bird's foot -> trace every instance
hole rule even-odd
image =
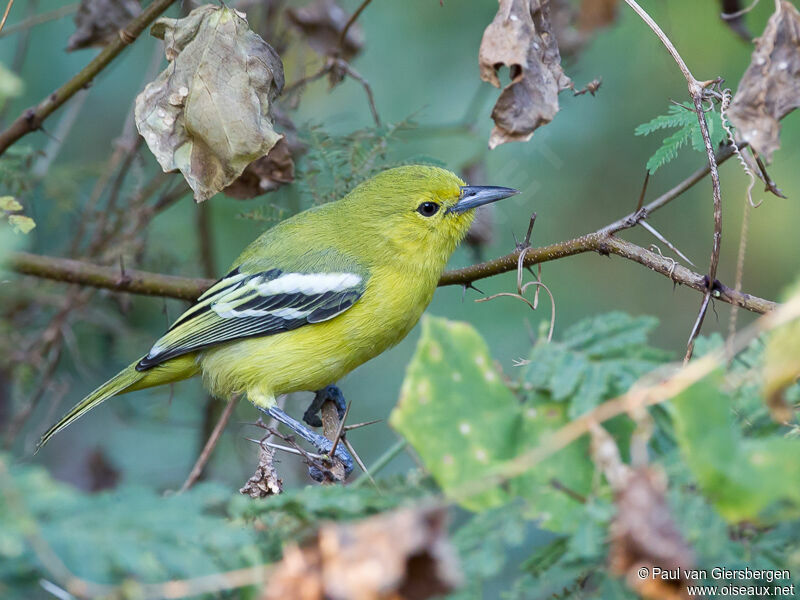
[[[319,456],[315,457],[317,464],[309,464],[309,473],[312,478],[318,481],[330,481],[343,480],[353,471],[354,460],[345,448],[343,443],[337,443],[334,450],[334,442],[311,430],[288,415],[276,406],[266,409],[259,409],[286,426],[297,435],[312,445],[317,451]],[[338,392],[338,388],[334,386],[328,386],[334,389]]]
[[[313,427],[322,427],[322,422],[319,414],[325,401],[330,400],[336,405],[338,415],[340,420],[344,419],[346,408],[346,401],[340,389],[334,385],[330,385],[316,392],[314,399],[305,412],[302,419],[309,425]]]

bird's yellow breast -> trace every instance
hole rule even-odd
[[[206,385],[213,394],[221,396],[232,393],[246,393],[252,402],[269,406],[276,396],[296,391],[313,391],[335,382],[357,367],[402,340],[417,322],[433,296],[441,269],[438,265],[423,265],[411,268],[399,261],[395,264],[374,268],[364,294],[354,306],[331,320],[307,325],[291,331],[268,336],[243,339],[214,347],[198,353],[197,361],[201,368]]]

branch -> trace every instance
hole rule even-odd
[[[214,280],[187,278],[134,270],[121,271],[117,268],[100,266],[76,260],[33,254],[25,252],[11,252],[6,263],[10,269],[19,273],[43,278],[89,286],[146,295],[175,298],[184,300],[193,301],[212,284]]]
[[[129,45],[162,13],[176,0],[154,0],[149,6],[123,29],[119,31],[119,35],[102,50],[92,61],[70,80],[35,106],[27,109],[4,131],[0,133],[0,156],[14,143],[27,134],[40,128],[44,120],[77,92],[85,87]]]
[[[670,39],[644,9],[634,0],[624,0],[628,5],[640,16],[664,45],[679,67],[688,84],[688,90],[694,105],[706,151],[712,180],[714,229],[713,233],[711,254],[707,280],[710,284],[716,281],[716,274],[720,257],[722,226],[721,199],[721,191],[720,182],[714,150],[711,144],[708,126],[703,105],[705,89],[716,81],[699,82],[692,74]],[[706,314],[713,290],[711,285],[706,291],[688,340],[685,361],[689,360],[692,356],[695,340],[699,333]]]
[[[116,268],[99,266],[84,262],[22,252],[10,253],[9,266],[13,271],[42,278],[138,294],[167,297],[193,301],[214,282],[208,279],[180,277],[127,269],[123,274]],[[529,266],[587,252],[596,252],[602,255],[616,255],[641,264],[669,278],[674,282],[702,292],[709,290],[705,276],[677,264],[673,259],[659,255],[601,230],[567,241],[527,250],[523,265]],[[517,269],[519,250],[483,263],[445,272],[439,282],[439,286],[466,285],[475,281]],[[757,313],[766,313],[775,309],[777,303],[735,290],[715,280],[711,294],[714,298]]]

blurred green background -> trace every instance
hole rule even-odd
[[[422,155],[434,158],[456,171],[476,157],[486,157],[486,180],[470,183],[514,186],[524,193],[496,207],[494,241],[484,252],[486,259],[509,252],[524,234],[532,210],[538,214],[532,241],[539,246],[590,232],[634,210],[649,158],[661,142],[658,136],[634,137],[635,126],[667,111],[670,99],[686,101],[686,84],[674,63],[644,24],[623,5],[616,23],[598,35],[564,66],[579,88],[599,76],[603,84],[596,97],[561,94],[561,112],[526,143],[512,143],[487,151],[491,107],[499,92],[478,78],[477,54],[483,30],[498,9],[494,1],[415,0],[401,3],[375,0],[359,19],[367,43],[353,64],[371,84],[382,120],[393,123],[413,117],[419,129],[403,133],[389,148],[394,161]],[[199,450],[204,393],[196,381],[126,396],[108,403],[60,435],[34,460],[29,453],[42,430],[85,393],[143,354],[185,305],[181,302],[134,296],[120,318],[127,324],[114,336],[88,319],[75,324],[76,348],[62,358],[55,376],[70,386],[56,406],[46,398],[16,445],[17,457],[47,464],[57,477],[85,486],[89,478],[87,456],[100,447],[124,482],[174,489],[183,481]],[[95,80],[43,183],[21,199],[39,225],[30,235],[13,237],[17,248],[57,254],[79,220],[79,210],[111,151],[156,54],[164,65],[159,42],[145,34]],[[557,308],[556,333],[583,317],[614,310],[657,316],[661,322],[653,343],[681,355],[702,296],[628,261],[588,254],[544,264],[543,279],[554,294]],[[770,173],[790,199],[767,196],[756,187],[755,200],[766,199],[752,214],[743,289],[774,300],[798,272],[800,207],[795,199],[800,184],[798,116],[787,117]],[[721,76],[734,88],[747,65],[752,48],[720,21],[717,1],[662,0],[643,3],[672,39],[699,80]],[[510,377],[517,377],[512,360],[528,355],[532,333],[550,316],[546,301],[536,313],[508,297],[476,305],[477,292],[450,287],[439,290],[428,312],[473,323],[488,342],[496,360]],[[55,89],[86,64],[97,50],[63,52],[74,26],[68,17],[33,28],[22,70],[24,93],[11,101],[5,123]],[[188,196],[155,219],[147,232],[147,250],[140,268],[191,276],[202,274],[195,225],[197,208]],[[385,419],[397,398],[404,370],[418,336],[416,328],[402,344],[362,367],[340,382],[346,397],[353,401],[351,420]],[[705,180],[649,220],[703,270],[711,249],[712,214],[710,181]],[[311,122],[336,135],[372,125],[363,89],[351,79],[329,92],[324,80],[310,85],[292,119],[299,127]],[[284,202],[283,192],[244,202],[218,195],[210,201],[215,259],[220,274],[265,224],[240,217],[257,206]],[[256,410],[242,402],[210,465],[209,476],[237,489],[253,470],[256,449],[242,437],[252,434]],[[722,166],[723,240],[719,279],[732,287],[747,179],[733,159]],[[703,156],[689,149],[651,178],[647,199],[667,190],[704,163]],[[349,436],[368,465],[393,443],[394,434],[384,421]],[[310,52],[285,56],[287,83],[313,70],[319,61]],[[718,303],[705,321],[704,333],[727,332],[729,307]],[[141,181],[158,166],[144,146],[128,180]],[[471,132],[440,127],[458,122],[477,96],[480,107]],[[514,273],[477,283],[485,293],[514,290]],[[755,35],[762,30],[773,4],[764,1],[746,19]],[[16,47],[16,35],[0,38],[0,61],[10,66]],[[18,143],[44,149],[52,139],[38,131]],[[289,487],[305,480],[304,467],[287,456],[282,461],[296,476]],[[94,298],[119,318],[121,306],[105,291]],[[625,231],[622,236],[646,247],[654,241],[643,230]],[[55,136],[69,103],[46,121],[46,131]],[[289,412],[302,413],[311,395],[299,395],[289,401]],[[474,262],[473,253],[462,248],[452,260],[453,268]],[[17,0],[8,25],[24,17],[29,3]],[[411,459],[403,456],[386,471],[406,471]],[[33,286],[62,294],[66,286],[34,282]],[[59,7],[67,2],[38,1],[39,12]],[[0,288],[0,296],[16,286],[6,281]],[[752,315],[742,312],[739,323],[750,322]],[[359,3],[349,0],[343,6],[352,11]]]

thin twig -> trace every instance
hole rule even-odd
[[[340,52],[345,43],[347,34],[352,26],[354,24],[366,7],[370,4],[372,0],[364,0],[358,8],[350,17],[339,35],[338,45]]]
[[[9,15],[11,9],[14,3],[14,0],[8,0],[8,2],[4,13],[1,20],[0,21],[0,32],[2,32],[2,30]]]
[[[634,0],[624,0],[628,5],[642,18],[664,45],[677,64],[686,79],[689,93],[694,105],[708,159],[712,183],[714,229],[712,239],[712,247],[708,275],[708,287],[701,305],[697,318],[689,336],[685,358],[686,362],[692,357],[694,342],[700,331],[709,304],[719,262],[721,245],[722,225],[721,198],[721,187],[715,155],[711,142],[703,104],[705,88],[713,81],[700,82],[692,74],[670,39],[644,9]]]
[[[368,102],[376,127],[381,127],[381,121],[377,109],[373,93],[371,87],[365,78],[358,73],[350,64],[341,59],[337,59],[337,65],[351,77],[360,83],[364,89],[367,96]]]
[[[236,406],[239,396],[234,394],[229,400],[219,420],[213,430],[186,480],[178,492],[182,493],[189,489],[199,478],[220,438]]]
[[[45,119],[76,93],[87,85],[131,43],[162,13],[176,0],[154,0],[141,14],[136,17],[122,30],[123,34],[114,38],[88,65],[57,90],[51,93],[37,105],[27,109],[4,131],[0,133],[0,156],[13,144],[27,134],[40,128]]]
[[[12,35],[17,32],[26,30],[43,23],[61,18],[77,11],[81,3],[77,2],[59,8],[36,15],[31,16],[11,25],[0,33],[0,38]]]
[[[688,263],[693,266],[695,266],[693,262],[674,245],[654,228],[645,221],[641,221],[640,225],[657,239],[663,243],[671,250]]]

